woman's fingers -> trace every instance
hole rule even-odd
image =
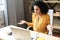
[[[27,21],[23,20],[19,20],[21,21],[17,24],[23,24]]]
[[[47,25],[47,29],[50,30],[52,29],[52,26],[51,25]]]

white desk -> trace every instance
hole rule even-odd
[[[0,38],[3,38],[5,40],[15,40],[13,36],[14,35],[8,35],[9,32],[11,32],[10,27],[14,27],[18,28],[15,26],[6,26],[8,27],[1,28],[0,31]],[[47,40],[60,40],[60,38],[48,35],[41,33],[40,32],[38,36],[41,37],[45,38]],[[33,35],[37,34],[37,32],[31,31],[30,32],[33,38]]]

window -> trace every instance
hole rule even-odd
[[[3,5],[4,4],[4,0],[0,0],[0,5]]]

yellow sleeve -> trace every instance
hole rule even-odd
[[[33,23],[32,22],[28,22],[26,23],[29,27],[33,27]]]

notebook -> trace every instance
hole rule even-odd
[[[12,34],[14,38],[14,39],[19,40],[32,40],[30,33],[30,31],[25,29],[20,28],[16,28],[10,27],[12,32]]]

